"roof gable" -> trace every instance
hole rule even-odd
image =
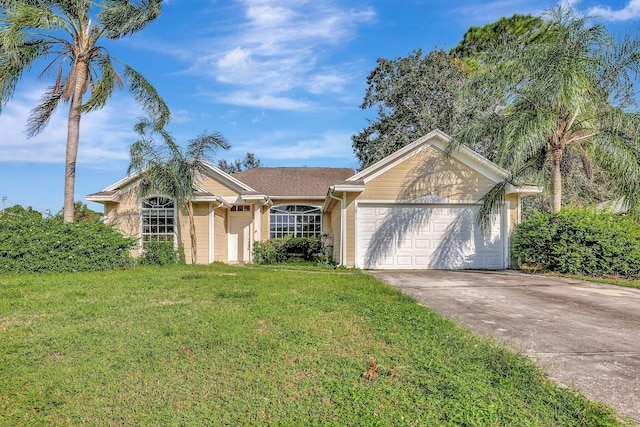
[[[123,193],[127,192],[134,188],[140,177],[143,171],[138,171],[125,177],[101,191],[87,196],[87,200],[98,202],[117,201]],[[254,189],[223,171],[205,162],[205,176],[214,180],[227,187],[237,194],[250,193],[255,193]],[[208,195],[212,196],[212,194],[204,188],[200,181],[199,185],[195,185],[196,196]]]
[[[438,130],[434,130],[428,134],[414,141],[401,149],[368,167],[347,179],[348,182],[361,180],[366,183],[427,148],[433,146],[445,152],[447,146],[451,139],[448,135]],[[451,157],[459,161],[474,171],[496,183],[507,177],[507,172],[497,165],[466,147],[462,146],[451,154]]]

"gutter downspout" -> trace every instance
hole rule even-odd
[[[344,266],[344,260],[346,237],[346,231],[345,210],[346,202],[344,198],[344,192],[343,194],[343,198],[339,198],[333,195],[335,187],[331,186],[328,196],[332,199],[339,201],[341,203],[340,208],[340,234],[341,232],[340,241],[340,254],[339,258],[340,260],[339,265]]]

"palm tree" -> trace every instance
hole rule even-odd
[[[541,32],[545,35],[528,44],[516,46],[502,45],[485,53],[483,60],[486,65],[471,77],[462,92],[495,100],[493,108],[476,115],[470,123],[459,127],[450,150],[461,144],[490,139],[495,160],[511,174],[510,178],[494,187],[483,199],[480,222],[502,202],[508,184],[542,183],[550,189],[553,211],[559,211],[562,204],[563,171],[560,163],[566,153],[573,152],[582,158],[584,169],[588,176],[592,173],[592,162],[598,164],[616,185],[615,191],[624,196],[630,207],[639,206],[638,191],[640,187],[640,115],[628,109],[633,105],[636,92],[634,82],[640,70],[640,40],[628,36],[618,42],[602,25],[591,25],[587,18],[574,15],[565,8],[559,7],[547,13]]]
[[[94,1],[90,0],[0,0],[0,109],[12,98],[19,80],[40,60],[45,61],[41,76],[51,74],[55,76],[53,83],[46,91],[40,104],[33,109],[28,120],[27,134],[32,137],[42,131],[61,101],[69,104],[64,201],[64,222],[73,222],[75,172],[78,147],[81,114],[102,108],[117,87],[127,86],[146,113],[156,121],[166,123],[170,117],[169,109],[156,91],[143,76],[129,66],[110,56],[106,49],[98,44],[100,38],[119,39],[143,29],[161,13],[161,0],[143,0],[136,2],[121,0]],[[123,69],[122,76],[116,70],[114,62],[120,63]],[[89,99],[83,103],[83,97],[90,92]]]
[[[188,214],[191,246],[191,259],[194,264],[197,259],[197,246],[193,208],[193,201],[196,183],[207,168],[206,162],[211,161],[211,155],[221,148],[228,149],[229,145],[220,134],[204,132],[195,138],[190,140],[184,153],[173,137],[162,128],[148,120],[142,120],[135,128],[141,138],[132,145],[130,151],[131,158],[128,173],[139,173],[139,188],[141,197],[145,197],[151,193],[156,192],[171,198],[182,211],[186,210]],[[160,138],[164,144],[158,144],[153,138],[154,134]]]

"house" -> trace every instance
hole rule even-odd
[[[349,267],[385,269],[458,269],[465,268],[500,269],[509,267],[509,235],[520,219],[521,196],[542,191],[537,187],[509,187],[501,211],[492,216],[490,229],[483,231],[476,224],[480,198],[507,174],[504,170],[471,150],[462,148],[447,157],[445,149],[450,137],[436,130],[360,172],[342,168],[257,168],[230,175],[212,166],[208,167],[195,189],[194,210],[198,250],[197,263],[226,262],[251,262],[253,242],[292,235],[303,237],[326,233],[332,237],[334,261]],[[186,213],[178,212],[172,201],[161,194],[152,194],[141,201],[136,186],[138,176],[134,173],[101,191],[87,196],[87,200],[104,204],[106,222],[114,225],[125,234],[140,238],[140,252],[147,240],[158,239],[171,240],[184,249],[186,261],[190,262],[190,243]]]

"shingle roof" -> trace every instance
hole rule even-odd
[[[304,167],[259,167],[232,174],[233,177],[245,183],[258,192],[273,197],[286,197],[299,196],[322,197],[326,196],[329,187],[343,182],[355,173],[354,169],[346,168]]]

